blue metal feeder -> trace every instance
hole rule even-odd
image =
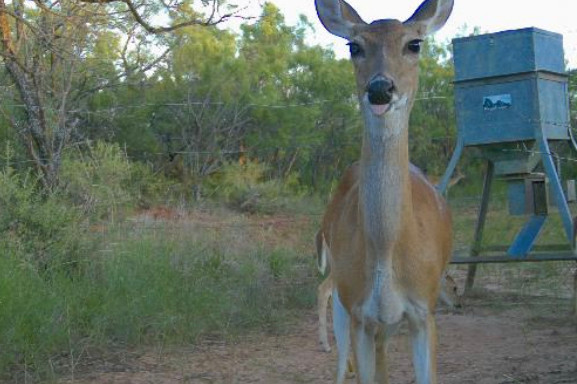
[[[565,70],[562,35],[533,28],[453,39],[455,71],[455,95],[458,135],[457,144],[449,165],[439,185],[440,191],[445,192],[452,174],[465,148],[474,148],[488,163],[472,253],[466,257],[455,255],[452,261],[458,263],[558,260],[576,260],[574,224],[550,147],[552,142],[567,142],[575,149],[575,143],[571,137],[568,89],[568,76]],[[526,215],[528,219],[511,244],[499,253],[482,249],[482,238],[492,181],[495,176],[508,181],[509,214]],[[568,244],[552,252],[532,252],[548,215],[549,193],[561,216]]]

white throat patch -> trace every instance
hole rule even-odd
[[[380,115],[374,113],[374,106],[371,105],[366,94],[361,103],[361,108],[365,123],[365,129],[373,139],[380,139],[381,142],[396,137],[400,136],[404,128],[408,126],[408,112],[407,108],[408,100],[407,96],[399,97],[395,95],[389,106],[387,104],[388,111]]]

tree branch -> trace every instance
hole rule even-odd
[[[192,19],[164,27],[154,27],[141,16],[132,0],[78,0],[83,3],[96,4],[108,4],[120,2],[125,3],[136,22],[142,26],[147,32],[154,34],[160,34],[170,32],[181,28],[195,25],[210,26],[216,25],[225,21],[231,18],[241,18],[245,19],[246,18],[238,15],[241,11],[246,9],[246,7],[240,9],[223,15],[216,19],[214,17],[218,8],[217,0],[212,0],[212,8],[210,17],[206,20],[198,19]]]
[[[80,0],[80,2],[92,4],[109,4],[117,2],[124,2],[124,0]]]
[[[94,94],[95,92],[107,89],[112,89],[117,87],[126,85],[125,83],[121,84],[115,82],[125,77],[127,78],[131,75],[144,73],[153,68],[161,62],[170,53],[171,49],[167,48],[161,55],[151,62],[145,66],[140,68],[133,72],[128,67],[127,62],[125,65],[126,69],[124,73],[120,73],[113,78],[111,83],[100,86],[93,87],[83,91],[81,93],[78,97],[78,99]]]

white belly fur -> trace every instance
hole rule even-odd
[[[370,293],[366,299],[354,312],[358,320],[367,325],[393,327],[393,328],[402,320],[404,315],[407,311],[406,304],[407,300],[401,295],[394,285],[395,283],[392,277],[392,269],[389,263],[380,261],[374,271],[373,280],[373,284]]]

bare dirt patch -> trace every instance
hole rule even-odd
[[[439,382],[447,384],[514,384],[521,383],[558,384],[577,383],[577,329],[574,318],[570,316],[567,300],[545,299],[500,295],[487,292],[467,300],[465,309],[458,313],[437,313],[439,332]],[[125,353],[83,365],[75,375],[60,381],[61,384],[79,383],[112,384],[131,383],[135,384],[150,383],[160,384],[179,383],[205,384],[210,383],[257,383],[278,384],[311,383],[332,383],[336,357],[334,353],[321,352],[318,344],[316,315],[315,311],[308,311],[292,326],[284,330],[282,334],[269,335],[257,334],[245,337],[235,342],[205,341],[196,346],[177,350],[160,350]],[[402,384],[414,383],[406,328],[392,341],[390,350],[391,382]]]

